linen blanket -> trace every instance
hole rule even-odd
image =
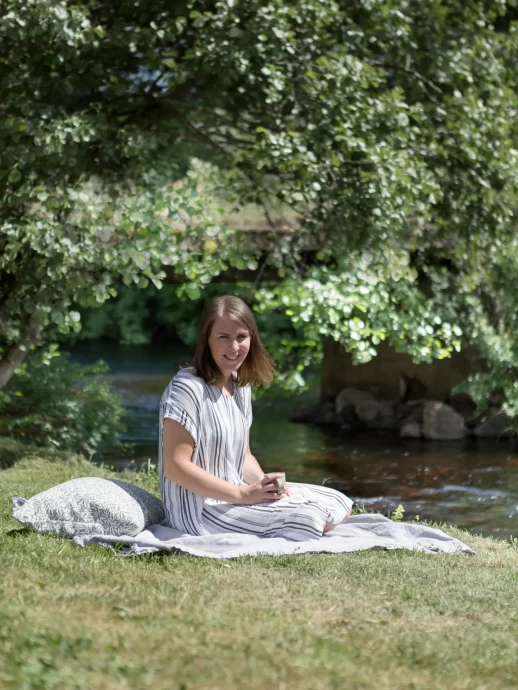
[[[98,545],[112,549],[118,556],[135,556],[160,551],[189,554],[201,557],[228,559],[243,556],[313,553],[339,553],[361,551],[371,549],[404,549],[432,554],[441,553],[474,555],[474,551],[462,542],[438,529],[417,523],[413,524],[393,521],[383,515],[370,513],[353,516],[319,539],[302,542],[291,541],[283,538],[265,538],[239,533],[230,533],[202,536],[192,536],[170,528],[163,523],[153,524],[135,536],[118,536],[96,535],[74,536],[73,541],[83,547]],[[117,544],[123,546],[114,548]]]

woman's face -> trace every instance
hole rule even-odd
[[[222,373],[226,378],[239,368],[249,352],[251,338],[249,331],[234,320],[227,316],[217,317],[210,334],[209,339],[209,345],[212,356],[216,364]]]

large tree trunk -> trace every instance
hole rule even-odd
[[[41,322],[36,316],[32,316],[29,320],[18,343],[14,344],[8,349],[0,360],[0,390],[7,384],[14,374],[15,371],[23,361],[28,353],[31,345],[35,344],[38,340],[43,326]]]

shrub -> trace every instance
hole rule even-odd
[[[0,434],[29,444],[64,450],[69,450],[92,456],[95,452],[121,445],[121,435],[125,430],[123,419],[126,413],[118,397],[113,391],[105,376],[109,369],[101,359],[91,366],[82,366],[70,362],[63,357],[56,357],[46,364],[29,355],[23,366],[0,393]]]

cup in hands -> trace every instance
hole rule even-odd
[[[277,493],[283,493],[285,489],[286,483],[286,474],[283,472],[272,472],[270,473],[266,473],[264,477],[272,477],[272,482],[275,482],[277,485]]]
[[[237,498],[237,502],[241,504],[254,504],[278,501],[289,495],[288,487],[286,486],[285,473],[279,472],[271,472],[263,476],[261,480],[252,484],[243,486],[236,487]]]

